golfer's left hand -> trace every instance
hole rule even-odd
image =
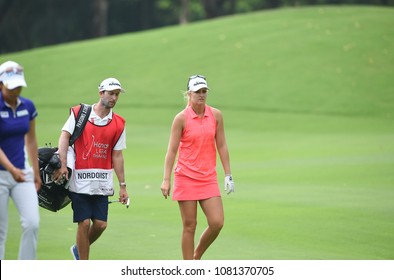
[[[233,192],[234,192],[234,182],[232,176],[233,175],[226,175],[225,178],[224,185],[224,189],[227,193],[228,194],[229,194]]]

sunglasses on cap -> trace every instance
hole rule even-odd
[[[189,84],[190,80],[197,78],[200,78],[205,80],[206,82],[206,77],[202,75],[192,75],[194,76],[190,76],[187,83],[187,88],[189,91]]]
[[[23,75],[23,68],[19,66],[15,66],[17,67],[10,67],[6,68],[3,72],[0,73],[0,76],[4,74],[8,75],[6,76],[19,75]]]

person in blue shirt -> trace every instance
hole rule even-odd
[[[39,173],[38,154],[38,149],[35,128],[35,120],[37,113],[34,103],[30,100],[21,96],[22,88],[27,86],[24,76],[23,68],[17,63],[12,61],[8,61],[0,65],[0,259],[5,259],[5,249],[8,226],[8,209],[9,199],[12,199],[19,213],[22,231],[18,256],[18,259],[31,260],[36,259],[39,224],[39,208],[37,192],[41,187],[41,178]]]

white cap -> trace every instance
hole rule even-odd
[[[120,89],[121,92],[125,92],[123,88],[122,88],[120,83],[117,79],[113,78],[106,78],[108,79],[103,80],[98,88],[100,92],[103,91],[110,91],[118,89]]]
[[[190,77],[188,83],[188,90],[195,92],[202,88],[206,88],[209,89],[205,77],[199,75],[195,75],[195,76]]]
[[[25,82],[23,67],[21,66],[17,63],[13,61],[8,61],[0,65],[0,82],[2,82],[8,89],[12,90],[18,87],[27,87],[26,80]]]

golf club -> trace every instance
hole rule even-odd
[[[122,201],[116,200],[110,200],[109,199],[108,204],[119,202],[119,203]],[[126,207],[127,208],[129,208],[130,202],[130,198],[127,198]]]

